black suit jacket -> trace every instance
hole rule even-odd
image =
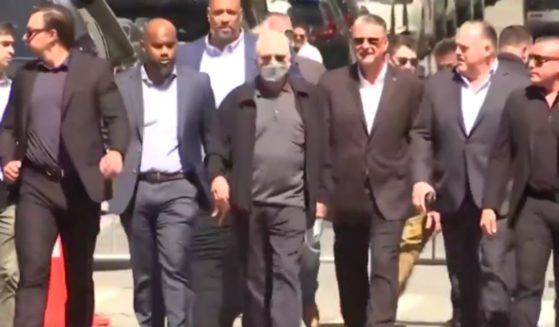
[[[531,131],[530,120],[530,115],[534,102],[540,105],[541,97],[537,95],[538,89],[532,85],[511,94],[506,103],[505,108],[494,144],[491,153],[486,176],[486,187],[483,199],[483,208],[493,209],[498,212],[500,203],[508,196],[510,208],[507,216],[510,224],[514,224],[524,198],[525,191],[530,177],[532,168],[530,161],[534,142],[538,141]],[[506,186],[510,173],[514,178],[512,192],[507,195]],[[555,125],[559,123],[554,121]]]
[[[72,51],[70,58],[67,76],[63,93],[63,109],[61,129],[61,139],[78,174],[91,200],[101,202],[111,197],[112,185],[102,177],[99,168],[99,162],[105,152],[105,142],[102,137],[101,126],[105,128],[108,135],[106,148],[125,154],[128,146],[129,138],[129,125],[122,99],[114,82],[112,68],[109,62],[91,55],[77,51]],[[32,61],[19,69],[14,78],[9,102],[0,129],[0,155],[4,164],[14,160],[23,160],[26,154],[30,101],[37,72],[38,61]]]
[[[332,200],[334,220],[339,221],[348,220],[361,215],[366,198],[365,189],[366,182],[370,185],[376,203],[385,218],[391,220],[399,220],[409,218],[413,213],[410,197],[411,185],[409,174],[409,132],[422,95],[422,83],[417,77],[392,66],[388,66],[381,98],[371,132],[367,131],[365,117],[359,91],[358,65],[353,65],[327,72],[318,84],[327,96],[327,114],[328,136],[333,167],[334,190]]]
[[[209,140],[209,147],[206,159],[207,168],[211,180],[218,176],[223,176],[227,178],[230,186],[232,209],[238,213],[246,213],[251,210],[252,202],[252,164],[254,153],[256,118],[256,105],[254,99],[256,82],[249,82],[234,89],[223,101],[213,122]],[[324,133],[323,96],[317,87],[300,78],[290,78],[289,82],[296,95],[296,109],[300,113],[305,129],[305,190],[307,213],[307,226],[312,226],[315,216],[315,205],[317,201],[328,204],[330,185],[330,166],[327,143]]]

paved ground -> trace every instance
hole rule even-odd
[[[438,326],[450,317],[449,296],[449,284],[445,268],[440,266],[418,266],[415,270],[407,291],[399,301],[398,319],[404,324],[410,326]],[[136,325],[132,311],[132,295],[131,274],[129,270],[116,270],[111,271],[100,271],[95,274],[96,286],[96,298],[97,312],[110,316],[113,326],[120,327],[131,327]],[[323,326],[342,326],[339,312],[337,288],[332,259],[332,231],[328,227],[323,238],[323,263],[320,272],[320,286],[317,297],[319,306],[321,310]],[[117,263],[127,256],[126,240],[120,228],[116,219],[106,218],[104,223],[105,227],[100,236],[96,253],[98,259],[105,263]],[[522,23],[521,0],[502,0],[495,7],[486,9],[486,18],[494,24],[499,31],[509,24],[517,24]],[[554,291],[548,287],[545,292],[542,306],[541,327],[553,326],[554,313],[553,306]],[[440,238],[435,246],[435,251],[438,257],[444,258],[444,251]],[[431,254],[430,248],[422,256],[427,259]],[[105,264],[103,268],[119,266],[112,264]],[[552,277],[549,273],[548,280]]]

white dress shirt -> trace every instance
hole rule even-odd
[[[142,152],[140,168],[140,172],[153,172],[176,173],[181,171],[182,167],[178,150],[179,141],[177,131],[178,131],[177,78],[176,68],[168,79],[161,85],[156,85],[150,80],[143,66],[141,70],[142,76],[142,82],[144,110],[144,123],[142,145]]]
[[[297,55],[322,63],[323,63],[323,58],[319,50],[313,45],[307,42],[298,50]]]
[[[360,89],[359,90],[367,127],[368,132],[370,132],[372,128],[378,109],[382,93],[384,86],[384,82],[387,70],[387,64],[385,63],[376,81],[372,84],[367,80],[363,76],[359,70]]]
[[[244,35],[242,32],[238,39],[225,47],[222,51],[209,43],[209,36],[206,36],[206,47],[203,53],[200,65],[200,71],[209,74],[211,85],[214,95],[217,108],[226,96],[236,87],[245,83],[245,50]]]
[[[491,68],[489,76],[477,89],[473,88],[469,80],[465,77],[461,75],[463,83],[461,87],[461,106],[464,124],[467,135],[469,135],[479,114],[487,95],[491,82],[493,76],[498,67],[498,62],[496,59]]]

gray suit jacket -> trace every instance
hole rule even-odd
[[[197,71],[199,72],[203,54],[206,48],[206,35],[192,42],[180,45],[178,51],[177,63],[187,65]],[[256,57],[256,43],[257,37],[253,34],[245,32],[244,35],[245,57],[245,81],[251,81],[258,75],[258,71]]]
[[[209,208],[210,204],[210,196],[208,183],[202,160],[201,147],[206,148],[211,121],[215,112],[215,102],[208,75],[193,70],[186,66],[177,65],[178,125],[177,136],[179,140],[179,154],[183,170],[189,174],[198,189],[199,201],[199,206]],[[130,143],[125,159],[123,173],[115,180],[115,192],[113,200],[109,202],[109,212],[119,215],[127,209],[136,189],[140,164],[142,147],[144,111],[141,71],[141,66],[137,65],[117,75],[116,82],[123,98],[129,119],[131,132]]]
[[[497,131],[506,100],[511,92],[529,84],[529,80],[524,76],[512,71],[505,65],[500,64],[494,75],[486,97],[469,135],[466,134],[461,105],[461,77],[454,71],[446,71],[435,74],[426,81],[422,102],[413,127],[410,132],[412,145],[412,178],[414,183],[424,181],[432,185],[437,193],[437,209],[444,213],[456,212],[469,191],[477,206],[481,208],[487,166],[491,150]]]

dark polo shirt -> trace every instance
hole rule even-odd
[[[68,59],[61,66],[54,68],[49,67],[43,63],[36,65],[37,73],[30,103],[30,117],[28,133],[28,143],[26,155],[26,159],[38,166],[55,168],[59,167],[59,158],[61,135],[61,122],[63,107],[63,93],[68,70]]]

